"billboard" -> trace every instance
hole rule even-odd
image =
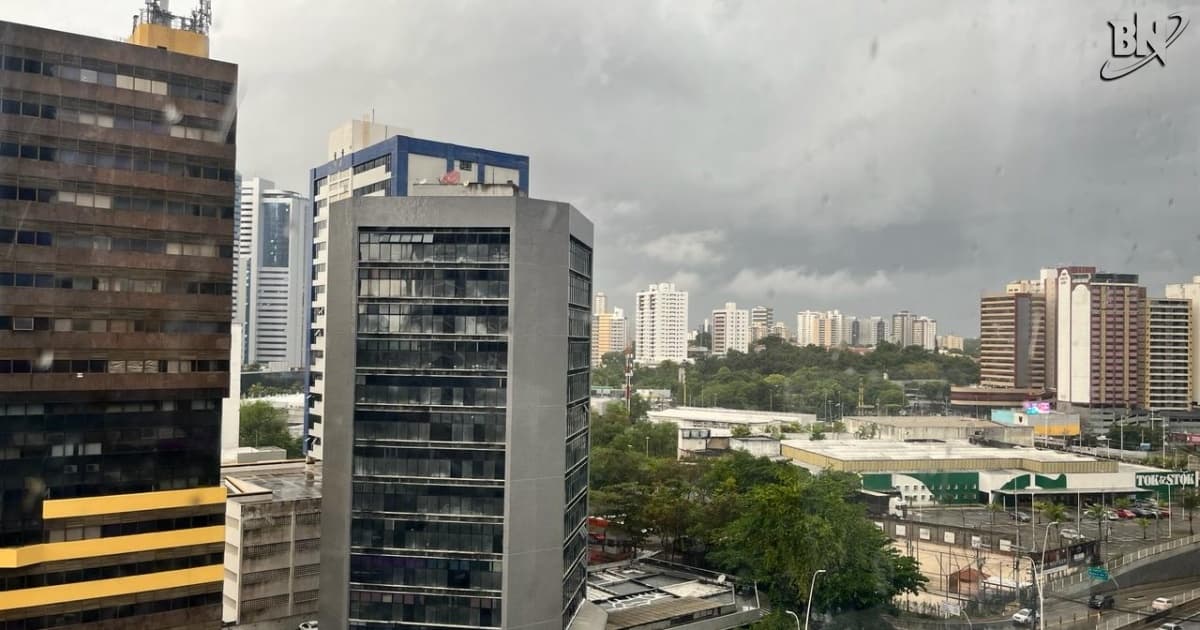
[[[1025,401],[1023,405],[1024,412],[1028,415],[1050,414],[1052,410],[1050,401]]]

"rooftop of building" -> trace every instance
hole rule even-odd
[[[674,407],[666,409],[648,412],[649,416],[658,421],[667,421],[682,420],[753,424],[764,423],[811,423],[816,421],[816,414],[775,412],[719,408]]]
[[[660,561],[649,557],[630,564],[589,568],[586,586],[586,599],[607,613],[607,629],[614,630],[660,624],[654,627],[670,628],[673,618],[707,610],[715,610],[714,616],[725,617],[731,622],[726,625],[718,624],[711,627],[729,628],[747,624],[761,617],[761,611],[756,608],[754,593],[739,593],[733,581],[725,575]]]
[[[1075,463],[1094,462],[1096,458],[1074,453],[1024,447],[1002,448],[976,445],[965,441],[927,442],[913,442],[894,440],[851,440],[783,440],[783,446],[821,455],[832,459],[844,461],[892,461],[966,459],[976,460],[1017,458],[1044,463]]]
[[[958,428],[965,427],[982,429],[998,427],[996,423],[990,421],[960,416],[845,416],[844,421],[863,423],[872,423],[877,425],[901,428]]]
[[[222,466],[221,472],[230,500],[258,501],[270,496],[271,500],[284,501],[321,498],[322,466],[320,462],[312,463],[313,480],[308,479],[308,465],[302,460],[289,460],[266,463],[231,465]]]

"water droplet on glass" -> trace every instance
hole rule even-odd
[[[1003,176],[1005,172],[1004,166],[1002,165],[997,165],[995,168],[995,175],[998,176]]]
[[[182,114],[176,106],[172,103],[167,103],[163,109],[163,114],[167,123],[173,125],[179,123],[182,119]]]
[[[828,207],[831,201],[829,193],[823,193],[821,197],[821,202],[824,207]]]
[[[869,48],[869,57],[873,60],[877,58],[879,46],[878,38],[874,36],[871,40]]]
[[[1169,198],[1167,203],[1168,207],[1173,207],[1175,201],[1173,197],[1172,197],[1170,198]]]
[[[35,361],[36,368],[40,370],[49,370],[52,364],[54,358],[54,354],[53,350],[48,349],[40,352]]]

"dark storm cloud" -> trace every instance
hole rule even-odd
[[[790,326],[798,309],[831,308],[867,316],[906,308],[938,318],[943,330],[975,333],[979,293],[1058,263],[1096,264],[1114,270],[1140,272],[1153,294],[1200,271],[1197,129],[1200,88],[1192,78],[1200,54],[1200,32],[1188,31],[1167,51],[1165,68],[1153,64],[1118,82],[1102,83],[1097,73],[1109,50],[1107,20],[1191,10],[1187,3],[895,2],[618,2],[601,5],[566,2],[216,2],[213,55],[240,64],[239,170],[303,190],[308,168],[324,160],[327,130],[366,112],[423,136],[531,154],[534,195],[573,201],[597,223],[597,285],[617,306],[631,306],[634,290],[671,278],[690,291],[694,321],[725,300],[771,304]],[[124,35],[135,4],[80,2],[17,3],[6,7],[7,19],[104,36]]]

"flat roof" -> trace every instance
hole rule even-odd
[[[684,615],[721,607],[720,602],[689,597],[662,600],[635,607],[608,611],[606,630],[621,630],[668,620],[680,615]]]
[[[782,423],[811,423],[816,421],[816,414],[775,412],[748,410],[716,408],[674,407],[666,409],[646,412],[648,416],[655,421],[702,421],[738,424]]]
[[[306,464],[302,461],[289,461],[258,464],[227,466],[222,466],[222,476],[226,486],[229,490],[229,498],[236,501],[243,494],[247,500],[261,499],[261,495],[269,490],[272,494],[272,500],[284,500],[321,499],[322,469],[320,462],[313,464],[315,476],[312,484],[308,483],[306,472]]]
[[[1097,458],[1066,452],[1025,447],[1003,448],[976,445],[966,441],[926,442],[910,442],[894,440],[783,440],[783,446],[814,453],[833,459],[844,461],[882,460],[907,461],[918,459],[1009,459],[1017,457],[1028,460],[1051,463],[1092,462]]]
[[[983,420],[961,416],[846,416],[844,420],[901,428],[959,428],[963,427],[984,429],[1005,426],[988,420]]]

